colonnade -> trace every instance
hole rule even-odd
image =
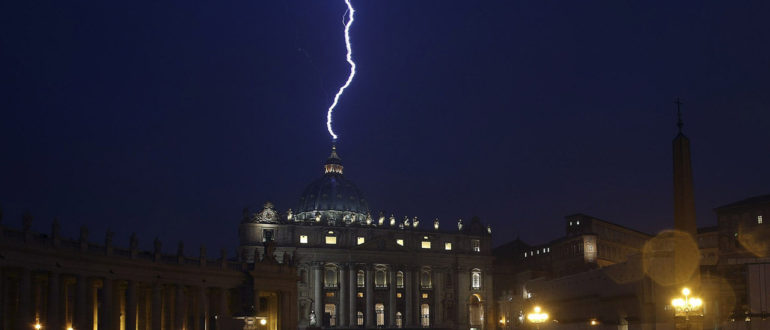
[[[204,330],[217,328],[216,320],[229,313],[229,290],[224,288],[166,282],[159,278],[151,281],[141,281],[136,279],[105,276],[94,276],[84,273],[71,273],[53,270],[37,270],[15,267],[0,268],[0,329],[35,329],[38,324],[44,329],[112,329],[116,330],[125,329],[147,330],[152,329],[181,329]]]
[[[399,326],[398,318],[402,327],[419,327],[421,323],[421,306],[425,304],[429,305],[429,325],[441,324],[444,318],[441,311],[445,272],[434,269],[429,270],[430,278],[427,284],[421,285],[422,267],[389,265],[387,268],[385,280],[387,286],[376,288],[378,292],[386,291],[386,294],[375,295],[375,265],[371,264],[349,263],[338,263],[334,264],[338,272],[336,288],[325,287],[324,277],[327,264],[320,262],[311,263],[312,293],[313,303],[313,312],[317,317],[321,326],[325,302],[328,292],[336,290],[336,326],[344,328],[348,327],[353,328],[359,327],[358,320],[358,312],[363,313],[365,328],[385,327],[394,328]],[[376,304],[384,304],[384,324],[377,324]],[[358,270],[363,270],[365,275],[364,288],[358,287]],[[397,285],[397,271],[403,272],[403,285]],[[360,308],[357,302],[359,298],[359,293],[363,293],[364,308]]]

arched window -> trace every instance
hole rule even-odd
[[[365,273],[363,270],[359,270],[357,273],[357,287],[361,288],[365,287]]]
[[[404,286],[404,274],[402,271],[398,271],[396,275],[396,282],[397,288],[403,288]]]
[[[421,273],[421,288],[426,289],[430,289],[432,286],[431,276],[431,272],[430,269],[423,269]]]
[[[478,269],[474,269],[472,270],[471,279],[471,285],[472,289],[480,289],[481,287],[481,271]]]
[[[379,288],[387,287],[386,273],[385,269],[380,268],[376,270],[375,277],[375,286]]]
[[[359,311],[356,313],[357,317],[357,325],[359,326],[363,326],[364,324],[364,314],[360,311]]]
[[[427,328],[430,327],[430,308],[429,304],[422,304],[420,310],[420,323],[423,328]]]
[[[375,305],[376,321],[376,325],[379,326],[384,326],[385,324],[384,304],[380,303],[379,303]]]
[[[336,288],[338,283],[337,278],[337,269],[334,267],[328,267],[325,269],[324,278],[324,286],[328,288]]]
[[[403,319],[401,311],[396,313],[396,318],[395,323],[397,324],[395,324],[397,328],[402,328],[403,324]]]

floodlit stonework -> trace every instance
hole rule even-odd
[[[326,328],[403,328],[494,329],[492,296],[493,290],[491,244],[491,230],[475,218],[451,225],[441,226],[438,221],[422,221],[416,218],[397,218],[389,213],[372,216],[362,193],[343,174],[343,166],[334,149],[325,165],[322,177],[309,185],[301,196],[299,209],[277,212],[272,203],[266,203],[259,212],[245,212],[240,229],[241,255],[247,262],[264,258],[266,241],[275,243],[275,256],[292,259],[297,268],[298,284],[297,315],[299,328],[315,326]]]
[[[25,214],[21,230],[0,226],[0,329],[35,329],[37,324],[42,329],[243,329],[245,323],[266,319],[268,329],[296,329],[293,304],[296,296],[296,271],[290,262],[279,263],[270,259],[255,263],[246,263],[228,259],[223,250],[218,258],[209,258],[204,246],[197,257],[185,256],[181,242],[176,255],[161,254],[162,243],[156,238],[153,251],[143,251],[138,248],[138,239],[132,234],[128,248],[112,245],[113,233],[107,233],[103,244],[93,243],[86,228],[82,228],[79,239],[61,238],[59,223],[54,221],[50,235],[30,231],[32,217]]]

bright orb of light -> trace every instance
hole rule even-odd
[[[39,330],[40,329],[42,328],[42,325],[38,323],[34,325],[34,328]]]
[[[267,320],[265,319],[261,319],[260,322],[261,326],[262,324],[263,326],[267,324]]]
[[[689,288],[683,288],[682,293],[683,295],[688,296],[691,292]]]

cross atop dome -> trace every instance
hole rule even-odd
[[[336,145],[333,144],[331,153],[326,162],[324,168],[326,174],[330,173],[334,173],[343,174],[343,167],[341,163],[341,159],[339,157],[336,152]]]

